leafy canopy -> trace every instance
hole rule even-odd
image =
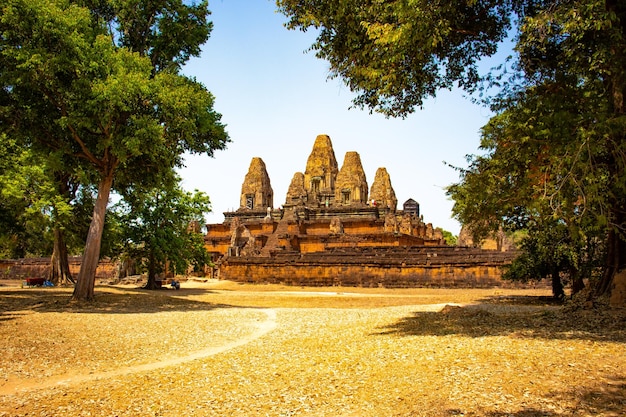
[[[373,0],[319,0],[313,1],[277,0],[278,10],[288,17],[287,27],[291,29],[318,30],[318,37],[311,47],[318,57],[329,61],[331,78],[340,77],[357,96],[352,102],[358,107],[365,107],[389,116],[406,116],[422,105],[425,99],[436,94],[441,89],[451,89],[454,85],[473,91],[480,78],[477,62],[483,57],[495,54],[499,41],[504,39],[511,24],[512,3],[505,1],[490,0],[478,1],[456,0],[407,0],[390,2]]]
[[[60,150],[87,162],[102,174],[121,167],[120,176],[142,177],[133,166],[137,164],[145,165],[148,171],[157,171],[159,167],[180,164],[182,151],[212,154],[214,150],[223,148],[228,139],[218,113],[212,110],[214,98],[201,84],[176,72],[191,54],[198,54],[200,45],[207,38],[211,26],[206,21],[206,3],[188,7],[182,2],[144,2],[116,1],[85,5],[95,8],[80,7],[81,2],[10,0],[3,8],[0,26],[2,30],[3,98],[2,114],[5,118],[10,134],[47,149]]]
[[[0,20],[0,130],[41,155],[62,154],[64,172],[72,173],[79,168],[98,190],[75,298],[91,299],[109,193],[113,187],[121,192],[132,187],[157,186],[161,173],[182,164],[183,152],[213,154],[214,150],[224,149],[229,140],[219,113],[213,110],[214,97],[196,80],[179,74],[180,67],[190,56],[197,55],[211,30],[206,1],[194,4],[179,0],[8,0],[3,3]]]

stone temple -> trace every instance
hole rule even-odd
[[[281,208],[274,208],[274,195],[265,164],[261,158],[253,158],[241,188],[240,206],[236,211],[224,213],[224,223],[207,225],[205,246],[212,255],[216,266],[213,273],[220,278],[251,282],[277,282],[302,285],[363,285],[406,286],[431,285],[434,278],[445,284],[452,274],[457,281],[459,273],[453,266],[465,262],[460,275],[470,280],[470,286],[499,277],[498,269],[502,262],[501,255],[471,252],[472,267],[483,266],[482,270],[467,269],[467,250],[459,255],[459,248],[445,246],[441,230],[424,222],[417,202],[411,198],[403,204],[402,210],[397,209],[398,202],[387,170],[379,167],[370,188],[358,152],[347,152],[339,169],[330,137],[326,135],[318,135],[303,172],[295,172]],[[446,264],[447,272],[441,270],[442,261]]]
[[[209,251],[219,255],[247,255],[268,256],[285,251],[302,253],[319,251],[334,247],[396,246],[417,245],[443,245],[442,232],[425,223],[419,213],[419,205],[412,199],[407,202],[412,209],[406,211],[397,209],[397,200],[386,168],[379,168],[370,189],[358,152],[347,152],[340,170],[328,135],[319,135],[308,158],[304,172],[296,172],[291,181],[282,208],[273,208],[273,192],[265,164],[261,158],[253,158],[241,188],[240,206],[237,211],[224,213],[226,222],[216,225],[209,225],[206,240]]]

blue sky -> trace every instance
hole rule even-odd
[[[347,151],[358,151],[370,188],[378,166],[387,168],[401,209],[403,202],[411,197],[420,203],[420,209],[426,222],[458,234],[460,226],[451,216],[452,201],[446,198],[444,187],[459,180],[457,173],[442,162],[465,167],[465,155],[477,152],[480,128],[487,122],[490,115],[488,110],[470,102],[460,91],[441,91],[435,99],[428,100],[422,109],[405,119],[389,119],[365,110],[349,109],[353,95],[340,80],[327,80],[328,64],[306,51],[313,41],[316,34],[287,30],[283,25],[286,17],[276,12],[275,2],[268,0],[218,0],[209,3],[214,29],[199,58],[192,59],[183,71],[203,83],[215,95],[215,110],[221,113],[232,141],[226,150],[216,152],[214,158],[203,156],[186,156],[186,167],[180,171],[185,189],[204,191],[211,197],[213,212],[207,218],[208,223],[222,223],[224,211],[237,209],[243,180],[253,157],[261,157],[266,164],[274,193],[274,207],[280,207],[285,201],[286,191],[295,172],[304,170],[316,136],[327,133],[331,138],[340,167]]]

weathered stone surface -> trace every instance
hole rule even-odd
[[[399,225],[399,232],[403,234],[412,235],[413,233],[413,219],[411,215],[407,213],[404,213],[401,217]]]
[[[296,172],[293,177],[289,186],[287,193],[285,205],[301,205],[306,203],[307,199],[307,193],[305,189],[304,174],[301,172]]]
[[[457,246],[463,246],[480,248],[488,250],[507,251],[513,251],[516,249],[516,245],[513,239],[506,235],[506,233],[502,230],[492,233],[480,242],[474,242],[471,229],[464,224],[459,232],[459,236],[457,240]]]
[[[342,234],[344,233],[343,222],[342,224],[340,217],[336,217],[331,220],[330,226],[329,228],[330,234]]]
[[[343,164],[336,178],[335,185],[335,206],[361,206],[367,204],[368,198],[368,185],[359,154],[353,151],[349,151],[345,155]]]
[[[385,167],[382,167],[377,170],[370,192],[370,199],[377,207],[384,208],[388,208],[395,212],[397,205],[397,199],[391,183],[390,177]]]
[[[22,258],[20,259],[0,259],[0,279],[48,278],[50,275],[51,263],[50,258]],[[97,267],[96,274],[96,279],[115,279],[118,268],[118,263],[107,258],[105,259],[100,259]],[[70,256],[68,260],[69,261],[70,271],[75,278],[80,269],[82,258],[79,256]]]
[[[394,213],[388,213],[385,215],[384,222],[384,233],[397,233],[398,231],[398,221]]]
[[[230,248],[237,249],[236,254],[243,256],[256,256],[259,252],[259,246],[255,237],[245,225],[237,218],[234,218],[230,225],[231,232],[230,241]]]
[[[426,230],[425,237],[428,239],[434,239],[436,236],[436,231],[431,223],[428,223],[426,226]]]
[[[305,253],[319,251],[323,252],[333,247],[388,246],[439,245],[444,244],[441,234],[418,215],[418,205],[413,199],[407,202],[408,211],[396,210],[397,200],[386,168],[379,168],[372,188],[375,204],[368,204],[367,181],[359,154],[352,151],[346,153],[341,171],[337,170],[332,144],[328,135],[318,135],[308,160],[306,173],[295,172],[288,190],[285,205],[279,210],[269,210],[265,207],[259,208],[254,201],[259,199],[256,194],[241,192],[245,204],[250,203],[251,209],[242,208],[234,212],[225,213],[225,224],[230,224],[233,229],[229,233],[221,228],[209,227],[205,240],[210,251],[217,254],[253,252],[253,248],[267,258],[283,251]],[[266,177],[263,163],[257,157],[252,163],[244,185],[255,191],[262,182],[254,179]],[[307,175],[318,182],[313,194],[307,187]],[[334,189],[319,188],[328,184],[334,185]],[[244,225],[247,230],[236,230]]]
[[[418,217],[420,216],[420,207],[418,202],[411,198],[409,199],[403,203],[403,209],[404,213],[412,215]]]
[[[273,190],[271,186],[270,179],[266,169],[266,165],[261,158],[254,157],[251,162],[248,172],[245,177],[244,182],[242,185],[240,203],[240,209],[245,209],[256,210],[261,209],[265,210],[268,207],[273,207]]]
[[[309,201],[319,200],[322,194],[334,196],[335,180],[338,173],[338,165],[329,135],[317,135],[312,151],[308,158],[304,175],[304,186],[307,192],[310,196]]]
[[[405,287],[482,287],[516,285],[500,279],[501,268],[510,262],[513,257],[512,253],[490,251],[475,249],[438,246],[434,247],[417,247],[363,248],[345,246],[322,252],[302,254],[288,253],[273,258],[231,258],[223,264],[220,270],[220,278],[243,282],[288,284],[286,285],[388,287],[392,288]]]
[[[231,221],[230,226],[230,247],[234,247],[238,245],[238,240],[240,239],[242,231],[241,220],[237,217],[236,217]]]
[[[457,246],[468,247],[475,247],[471,233],[470,229],[467,226],[463,225],[459,233],[457,240]]]

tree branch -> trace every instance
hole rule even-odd
[[[101,160],[100,160],[89,150],[72,124],[68,123],[67,127],[70,131],[74,140],[78,144],[82,151],[84,157],[98,168],[103,169],[104,167]],[[56,95],[53,91],[49,89],[42,83],[41,88],[44,94],[51,102],[61,113],[62,116],[69,118],[69,113],[66,108],[62,101],[57,99]],[[41,77],[45,79],[45,76]]]

